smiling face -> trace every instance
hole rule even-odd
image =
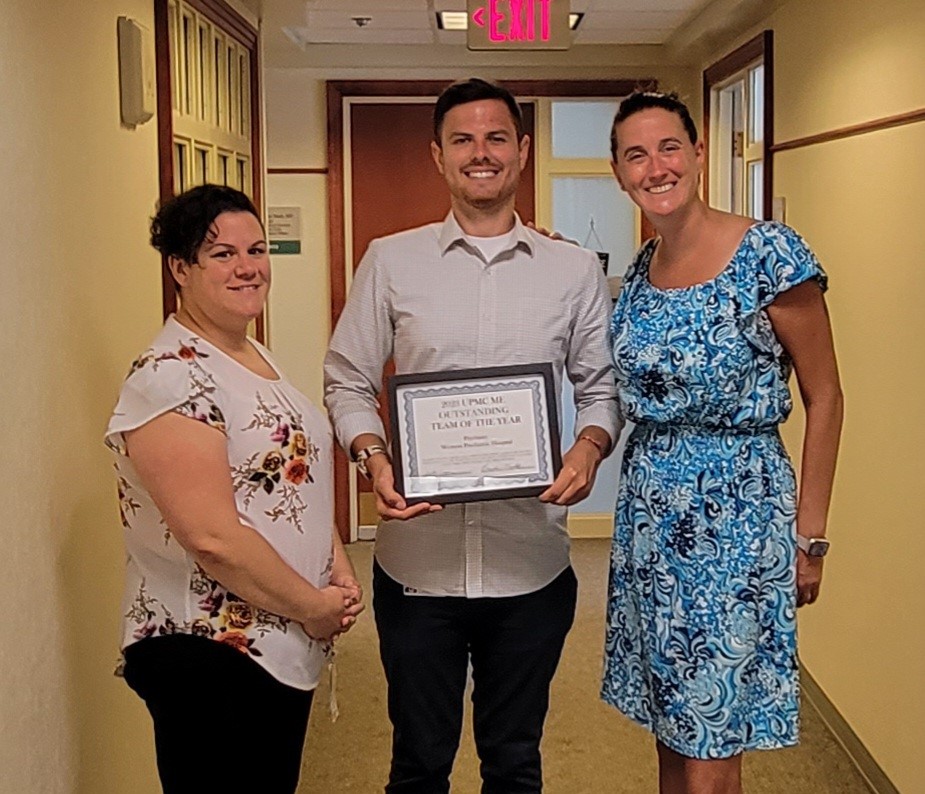
[[[224,327],[246,326],[247,322],[259,316],[264,306],[270,283],[270,263],[267,243],[263,229],[257,218],[249,212],[224,212],[217,216],[197,253],[196,262],[191,264],[170,256],[169,265],[181,290],[181,302],[185,310],[204,317],[214,324]]]
[[[473,209],[483,213],[513,211],[515,196],[521,171],[526,165],[529,148],[529,137],[525,135],[518,141],[515,123],[505,103],[498,99],[486,99],[463,103],[451,108],[443,118],[440,144],[432,142],[432,154],[438,169],[445,179],[450,191],[453,208],[462,212]]]
[[[611,166],[621,187],[648,217],[666,216],[697,201],[700,176],[703,164],[703,142],[692,143],[679,116],[675,113],[661,108],[649,108],[633,114],[618,124],[616,131],[616,159]]]

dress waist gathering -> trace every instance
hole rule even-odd
[[[707,438],[716,437],[759,437],[764,436],[779,437],[779,426],[775,424],[760,426],[710,426],[698,423],[643,421],[633,420],[635,425],[633,431],[637,438],[652,438],[661,435],[701,437]]]
[[[657,422],[644,421],[636,423],[630,436],[630,441],[636,446],[643,444],[653,452],[667,452],[678,449],[679,444],[689,451],[700,450],[705,454],[708,450],[737,449],[744,445],[760,450],[762,449],[786,456],[778,425],[727,427],[729,426],[706,426],[702,424],[689,424],[674,422]]]

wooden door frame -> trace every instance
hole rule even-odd
[[[184,0],[184,2],[208,19],[210,23],[248,50],[251,105],[250,121],[251,127],[251,181],[254,203],[260,213],[264,214],[261,121],[262,104],[260,98],[260,38],[258,29],[223,0]],[[158,138],[159,198],[162,203],[174,195],[172,79],[169,34],[169,0],[154,0],[154,18]],[[164,318],[177,309],[177,292],[165,259],[162,263],[162,309]],[[255,320],[257,340],[266,342],[266,311]]]
[[[331,329],[335,328],[345,305],[347,294],[346,265],[344,155],[344,100],[350,98],[437,97],[448,86],[448,81],[408,80],[373,80],[349,81],[335,80],[326,83],[328,164],[327,168],[329,260],[331,307]],[[655,87],[658,82],[651,78],[613,80],[518,80],[504,81],[504,86],[517,98],[534,98],[623,97],[640,86]],[[349,466],[346,454],[336,444],[334,468],[335,498],[335,522],[343,542],[350,542]]]

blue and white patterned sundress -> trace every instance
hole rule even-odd
[[[793,408],[788,385],[792,364],[773,331],[765,309],[781,293],[810,278],[826,288],[826,275],[801,237],[783,223],[767,222],[751,226],[728,265],[713,280],[686,288],[658,290],[647,276],[656,241],[643,245],[627,273],[612,319],[613,348],[621,405],[627,419],[636,423],[625,450],[615,518],[602,698],[653,732],[662,743],[684,756],[707,759],[729,757],[745,750],[785,747],[797,743],[799,690],[795,626],[795,475],[777,429]]]

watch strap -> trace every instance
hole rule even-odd
[[[797,544],[799,549],[809,556],[814,557],[824,557],[827,553],[830,546],[830,542],[827,538],[821,537],[806,537],[797,533]]]
[[[369,458],[376,454],[383,454],[389,456],[388,450],[383,446],[379,444],[373,444],[358,450],[355,455],[354,459],[361,474],[369,480],[370,476],[366,463]]]

